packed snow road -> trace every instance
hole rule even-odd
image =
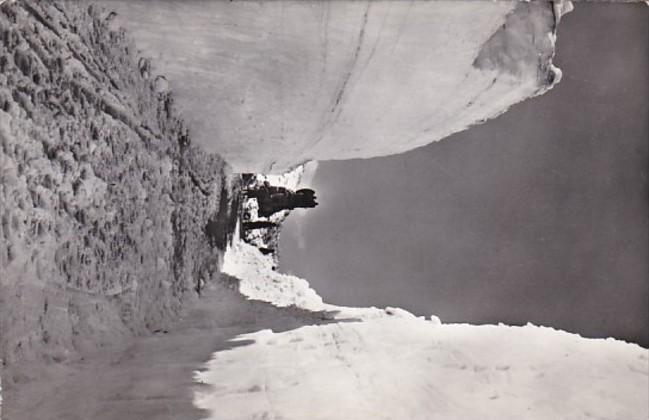
[[[193,405],[193,393],[204,386],[193,382],[193,372],[209,359],[211,352],[231,348],[238,344],[228,341],[238,334],[253,332],[268,328],[279,331],[322,322],[320,314],[293,309],[279,309],[265,303],[247,301],[229,287],[226,278],[209,284],[200,298],[188,304],[179,318],[166,329],[146,337],[136,337],[116,342],[73,363],[34,365],[28,372],[38,378],[17,391],[17,387],[5,393],[4,415],[10,420],[149,420],[187,420],[205,418],[209,413]]]

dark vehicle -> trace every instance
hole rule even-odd
[[[258,215],[261,217],[269,217],[278,212],[285,210],[291,210],[297,208],[313,208],[317,206],[315,192],[311,189],[302,189],[295,191],[282,187],[272,186],[266,181],[262,186],[249,189],[244,192],[248,198],[256,198],[259,206]]]

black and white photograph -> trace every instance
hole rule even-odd
[[[493,0],[0,0],[0,420],[649,420],[649,3],[641,1]]]

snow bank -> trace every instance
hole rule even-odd
[[[311,288],[306,280],[293,276],[277,272],[272,269],[274,262],[271,255],[263,255],[257,248],[242,241],[235,241],[226,251],[223,261],[222,272],[240,279],[239,291],[247,297],[272,303],[279,307],[294,306],[315,311],[324,309],[324,304],[321,297]]]
[[[191,2],[169,1],[157,4],[153,14],[147,1],[104,0],[105,6],[118,10],[119,18],[136,39],[139,48],[155,58],[160,71],[168,77],[189,120],[193,135],[204,148],[223,154],[238,172],[281,173],[309,160],[364,158],[400,153],[430,143],[502,113],[513,104],[548,90],[561,76],[552,64],[556,26],[561,13],[570,9],[550,2],[485,2],[463,1],[402,2]]]
[[[625,420],[646,419],[649,414],[647,399],[648,380],[647,351],[637,346],[612,340],[588,340],[572,334],[529,325],[525,327],[455,325],[441,325],[415,318],[383,318],[370,321],[311,326],[277,334],[267,330],[243,336],[239,340],[254,340],[253,344],[214,354],[206,372],[196,372],[196,381],[212,385],[195,395],[195,405],[211,412],[210,419],[388,419],[495,419],[581,419],[600,418]]]
[[[531,325],[520,327],[487,325],[443,324],[434,315],[428,320],[398,308],[351,308],[325,304],[304,279],[276,272],[272,268],[272,258],[263,255],[253,246],[236,241],[225,253],[223,271],[240,279],[240,291],[250,298],[269,302],[280,307],[295,306],[315,311],[331,311],[337,323],[304,327],[281,334],[266,330],[236,338],[250,344],[214,354],[205,371],[195,373],[195,380],[212,386],[195,394],[195,405],[211,413],[209,419],[411,419],[524,419],[528,420],[605,418],[623,420],[646,419],[649,414],[649,351],[636,345],[610,339],[587,339],[563,331]]]
[[[357,319],[368,320],[385,317],[414,318],[416,317],[404,309],[388,307],[384,309],[372,307],[367,308],[343,307],[324,303],[322,299],[315,290],[311,288],[307,280],[292,275],[281,273],[275,270],[274,261],[272,255],[263,255],[256,247],[236,239],[228,247],[224,255],[222,272],[239,279],[239,292],[251,299],[267,302],[279,307],[287,307],[292,306],[313,311],[330,311],[335,313],[335,318],[340,320]],[[432,317],[438,321],[437,317]]]

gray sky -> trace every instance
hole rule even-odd
[[[400,306],[422,315],[436,314],[447,322],[502,322],[518,324],[528,321],[593,336],[613,336],[649,345],[649,216],[647,175],[649,132],[649,8],[643,4],[579,4],[560,24],[556,62],[564,73],[563,81],[547,94],[518,105],[497,119],[448,139],[402,155],[376,159],[320,163],[313,182],[321,204],[318,208],[290,216],[281,237],[282,271],[306,277],[327,302],[350,305]]]

